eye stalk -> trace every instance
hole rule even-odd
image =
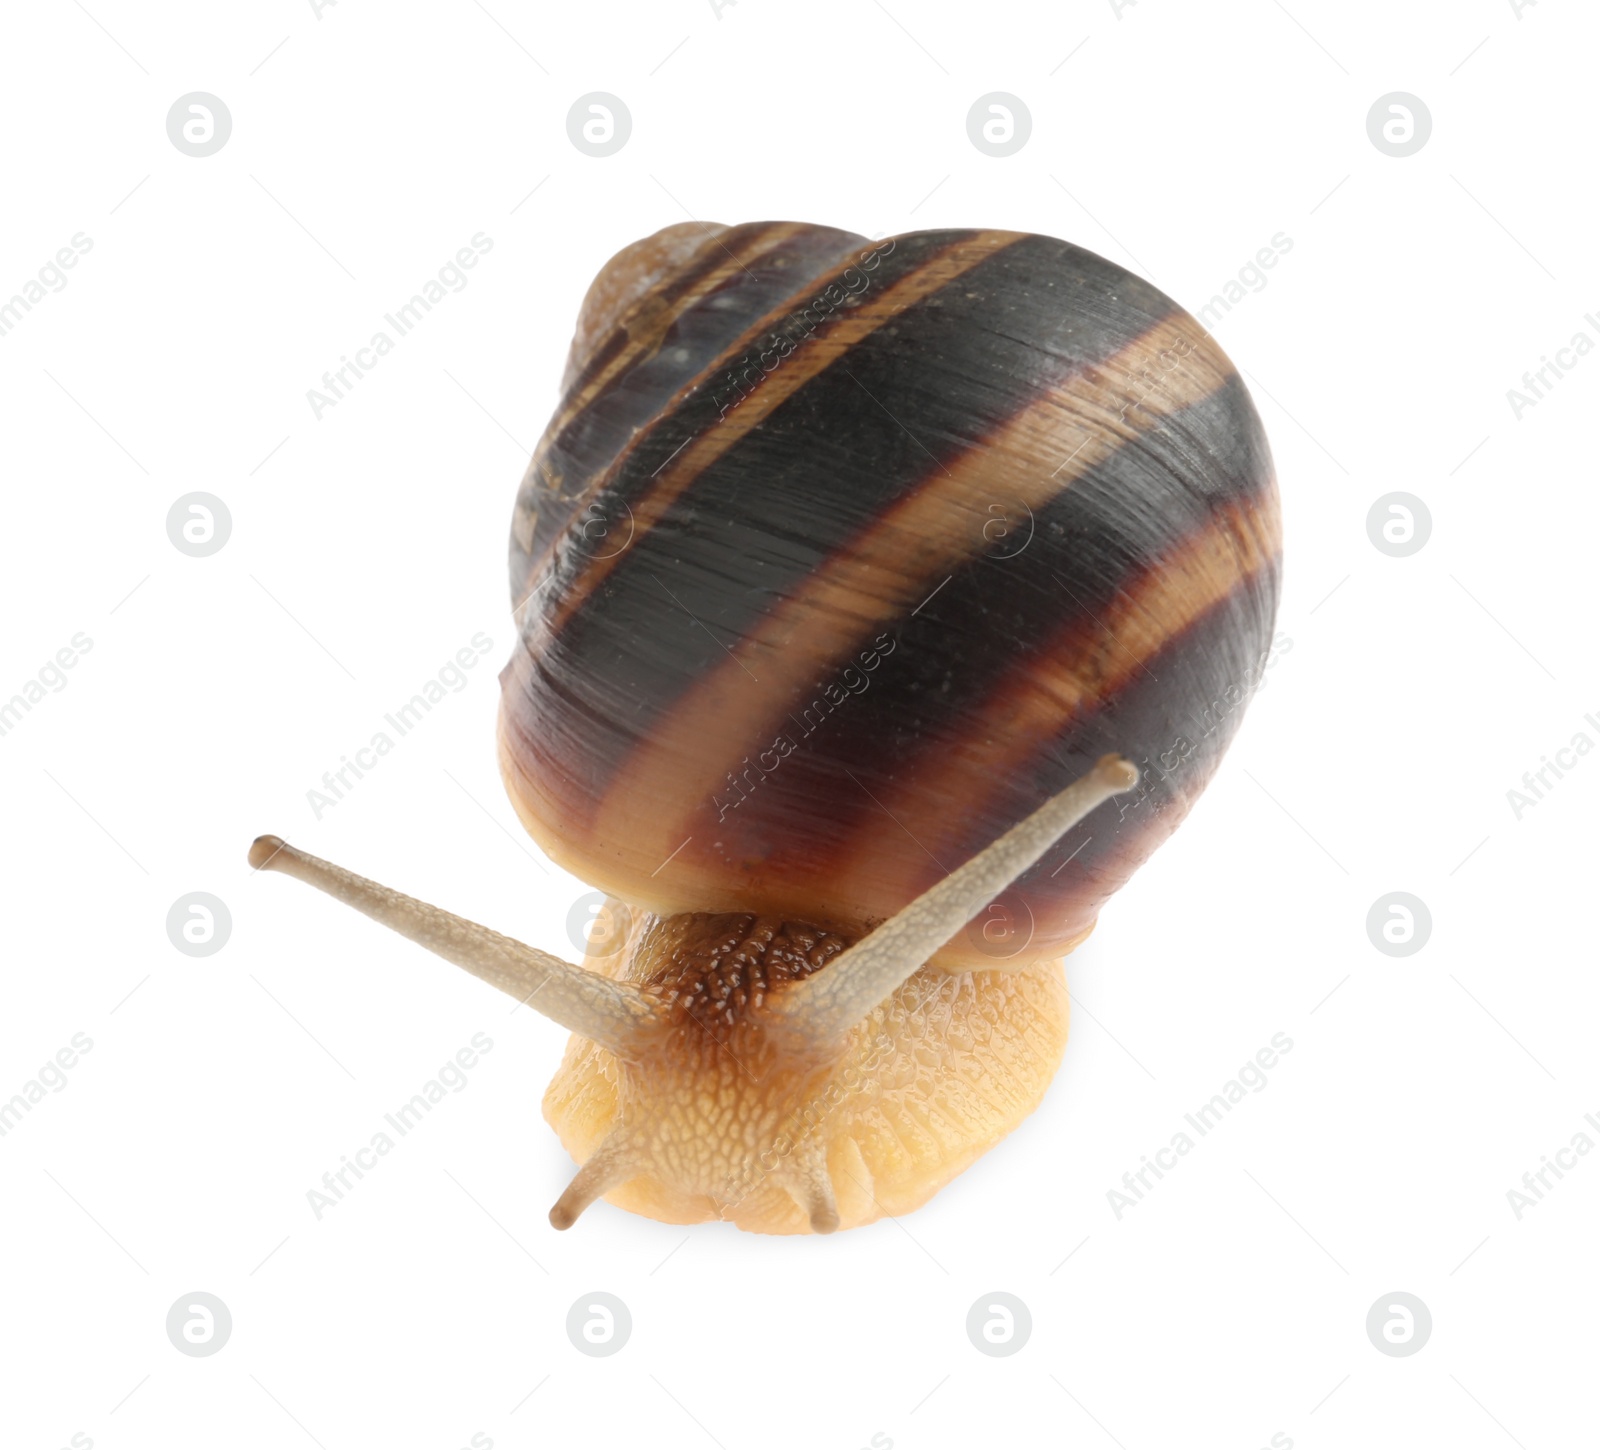
[[[1093,768],[828,965],[825,970],[785,988],[774,1000],[775,1009],[817,1044],[842,1037],[910,977],[990,901],[1029,869],[1055,841],[1109,798],[1133,788],[1139,781],[1139,770],[1122,756],[1103,755]]]
[[[514,997],[572,1031],[594,1040],[625,1059],[636,1056],[663,1017],[660,1004],[633,986],[606,978],[365,878],[290,846],[277,836],[264,835],[253,841],[248,857],[254,869],[277,871],[312,885]]]

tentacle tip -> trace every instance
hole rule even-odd
[[[287,843],[279,836],[267,834],[259,836],[252,842],[248,855],[249,865],[256,870],[267,869],[279,853],[285,849]]]
[[[810,1228],[813,1233],[821,1235],[832,1234],[840,1228],[840,1219],[838,1213],[832,1208],[813,1210],[810,1216]]]
[[[560,1232],[570,1229],[579,1215],[563,1202],[559,1201],[549,1211],[548,1218],[552,1227]]]
[[[1140,774],[1136,766],[1124,758],[1114,754],[1107,754],[1099,759],[1096,766],[1097,772],[1107,788],[1119,792],[1131,789],[1139,782]]]

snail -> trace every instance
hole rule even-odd
[[[612,937],[573,965],[261,836],[249,859],[314,885],[536,1008],[574,1034],[542,1106],[579,1169],[549,1214],[562,1229],[598,1198],[669,1223],[725,1219],[754,1232],[824,1233],[912,1211],[1011,1131],[1039,1103],[1062,1057],[1069,1017],[1062,958],[1088,935],[1106,901],[1177,825],[1217,768],[1268,656],[1282,568],[1277,486],[1260,419],[1236,370],[1201,324],[1151,284],[1070,242],[1008,230],[928,230],[876,241],[821,225],[672,225],[616,254],[588,288],[566,364],[560,402],[518,490],[509,552],[519,637],[501,677],[498,758],[517,815],[550,858],[604,893]]]

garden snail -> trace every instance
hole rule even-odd
[[[1083,249],[1043,236],[988,230],[923,231],[876,242],[828,227],[675,225],[621,251],[589,287],[567,364],[562,399],[522,482],[512,525],[511,573],[520,637],[501,678],[500,766],[518,815],[551,859],[605,892],[626,944],[576,967],[262,837],[250,859],[315,885],[535,1007],[574,1033],[543,1110],[581,1167],[549,1215],[563,1229],[596,1197],[671,1223],[725,1218],[756,1232],[826,1232],[914,1209],[1018,1124],[1040,1101],[1064,1050],[1068,1009],[1061,957],[1089,933],[1105,901],[1176,826],[1216,768],[1267,658],[1282,554],[1276,484],[1260,422],[1237,372],[1201,325],[1153,286]]]

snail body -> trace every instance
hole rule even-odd
[[[557,408],[518,491],[509,555],[519,638],[501,678],[499,761],[516,813],[551,858],[604,892],[618,947],[572,967],[262,839],[253,853],[346,899],[574,1027],[544,1111],[582,1168],[550,1216],[562,1228],[596,1196],[673,1223],[721,1217],[763,1232],[830,1231],[913,1209],[1018,1124],[1040,1099],[1062,1055],[1069,1016],[1060,958],[1091,931],[1102,905],[1181,820],[1218,765],[1268,655],[1282,553],[1275,482],[1262,427],[1237,372],[1201,325],[1150,284],[1067,242],[1008,231],[930,231],[875,241],[826,227],[768,224],[670,227],[613,257],[585,297]]]

